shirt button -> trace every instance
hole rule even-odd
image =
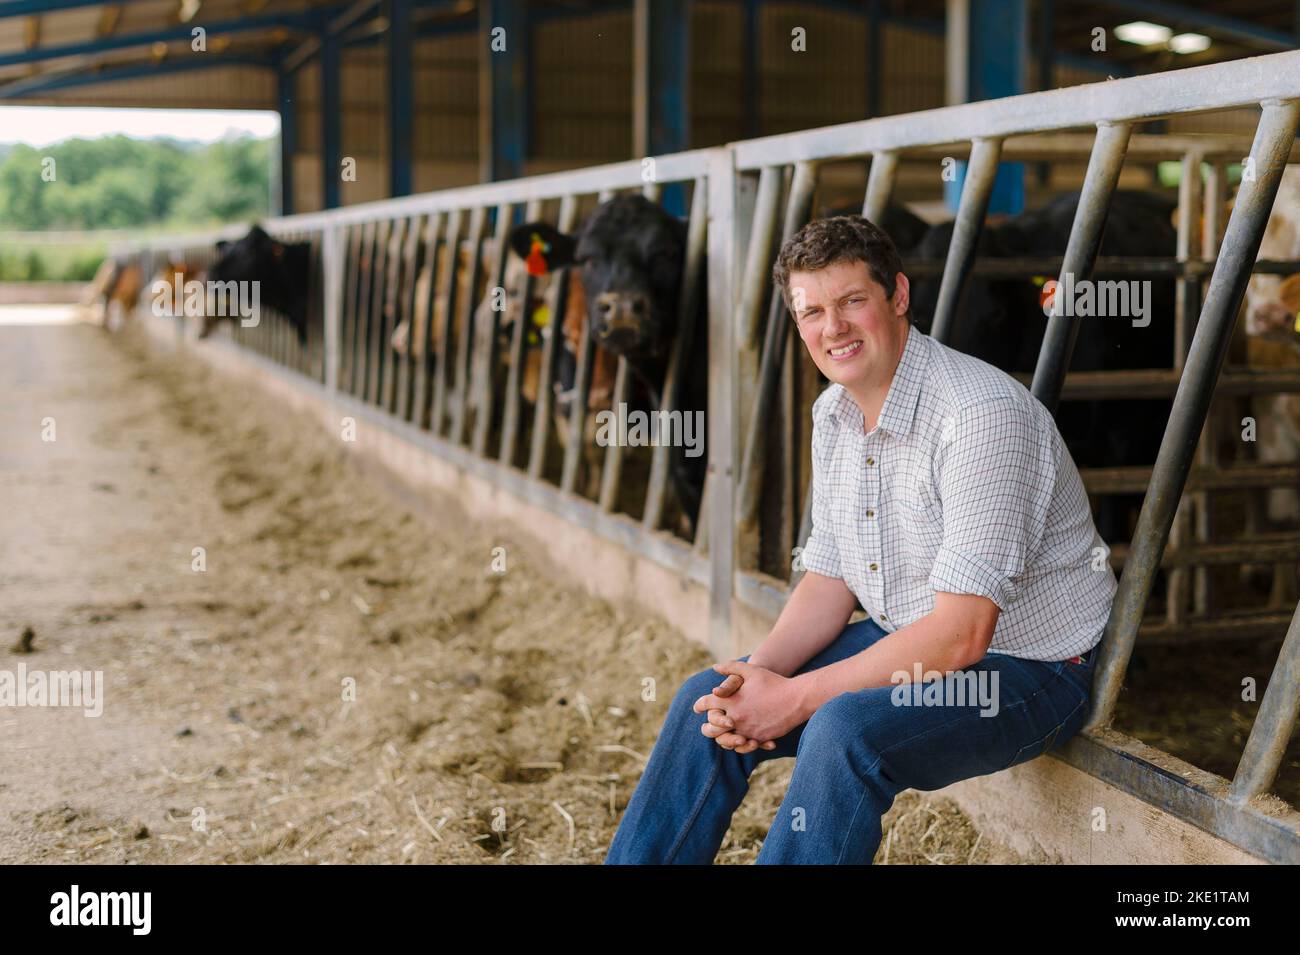
[[[886,614],[882,613],[880,614],[880,618],[883,622],[888,620],[888,616]]]
[[[866,459],[867,466],[875,466],[875,458],[869,455]]]
[[[872,518],[876,515],[874,509],[866,509],[866,518]]]
[[[874,562],[869,564],[869,568],[872,572],[878,570],[878,564]]]

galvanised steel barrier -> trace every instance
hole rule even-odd
[[[238,331],[237,340],[320,380],[341,408],[384,422],[461,467],[710,588],[710,643],[719,655],[730,655],[733,600],[773,613],[785,597],[784,584],[757,569],[763,484],[777,472],[794,475],[796,378],[790,324],[768,280],[779,238],[793,233],[810,216],[819,165],[849,159],[871,159],[862,210],[871,219],[884,215],[901,162],[910,156],[969,155],[969,166],[942,275],[932,335],[950,338],[963,288],[972,272],[1038,270],[1042,261],[976,263],[975,251],[999,160],[1077,154],[1077,133],[1042,139],[1040,134],[1094,128],[1082,195],[1065,254],[1052,264],[1059,275],[1091,276],[1097,268],[1175,277],[1179,280],[1177,343],[1169,370],[1066,374],[1079,329],[1077,316],[1052,315],[1031,384],[1033,393],[1053,410],[1061,399],[1173,394],[1173,409],[1153,468],[1093,475],[1093,489],[1147,491],[1104,639],[1089,726],[1057,753],[1070,764],[1271,862],[1300,862],[1300,813],[1268,798],[1300,707],[1300,606],[1296,610],[1233,781],[1196,769],[1115,730],[1110,724],[1152,584],[1170,540],[1181,547],[1207,529],[1175,524],[1181,497],[1241,484],[1204,450],[1198,471],[1191,470],[1217,384],[1222,395],[1300,390],[1300,376],[1289,372],[1243,373],[1221,383],[1220,369],[1300,117],[1300,51],[853,123],[657,158],[653,183],[636,161],[272,220],[266,228],[283,239],[308,237],[320,251],[320,365],[272,330]],[[708,467],[704,507],[693,544],[663,530],[666,453],[657,447],[641,519],[618,512],[622,449],[606,447],[598,499],[588,500],[575,489],[593,344],[583,330],[569,434],[557,480],[544,467],[565,283],[561,274],[546,290],[551,329],[542,336],[541,375],[526,458],[519,445],[526,320],[516,320],[509,331],[507,384],[501,395],[491,386],[498,315],[483,313],[491,332],[477,339],[474,311],[481,270],[494,287],[506,280],[504,240],[518,205],[529,220],[553,213],[561,228],[572,228],[582,200],[638,189],[652,195],[667,183],[691,184],[690,239],[682,315],[696,295],[707,296],[709,330]],[[1163,152],[1183,162],[1178,253],[1173,262],[1098,262],[1098,247],[1125,156]],[[1220,141],[1134,135],[1134,124],[1171,115],[1259,104],[1263,115],[1248,151],[1256,176],[1243,182],[1220,245],[1216,217],[1227,192],[1223,166],[1242,157]],[[782,540],[802,540],[807,533],[807,483],[784,478],[778,519]],[[1176,563],[1179,572],[1246,556],[1228,545],[1203,543]],[[401,320],[412,320],[426,347],[402,357],[388,346],[388,335]],[[1248,480],[1261,487],[1289,479],[1295,469],[1255,466]],[[1283,561],[1300,557],[1289,542],[1249,557]],[[1213,167],[1206,203],[1196,171],[1204,159]],[[775,465],[769,446],[774,419],[784,431]],[[1186,572],[1170,581],[1171,604],[1188,588]],[[170,240],[150,245],[142,254],[187,250]],[[1196,211],[1205,203],[1207,243],[1197,239]],[[615,400],[627,396],[627,369],[620,361]],[[680,336],[669,373],[671,387],[687,336]],[[707,285],[697,288],[707,252]],[[1283,262],[1259,270],[1297,271]],[[490,409],[504,402],[498,428]]]
[[[749,250],[735,325],[742,331],[736,364],[753,368],[776,205],[777,176],[785,166],[793,169],[783,230],[788,235],[806,216],[818,163],[870,154],[873,161],[863,206],[869,218],[883,215],[903,150],[969,141],[970,159],[943,274],[933,328],[936,339],[948,339],[957,320],[956,306],[970,272],[1005,138],[1088,126],[1096,130],[1082,193],[1059,274],[1087,278],[1093,271],[1109,206],[1136,122],[1182,113],[1258,105],[1263,113],[1249,152],[1255,175],[1242,183],[1195,324],[1191,279],[1184,280],[1184,360],[1176,364],[1174,400],[1104,637],[1089,726],[1060,752],[1064,760],[1271,861],[1300,862],[1300,813],[1258,799],[1274,782],[1300,706],[1300,606],[1296,610],[1233,783],[1207,773],[1174,774],[1159,753],[1116,731],[1110,724],[1154,577],[1169,538],[1240,305],[1300,119],[1300,51],[1148,76],[1019,96],[758,139],[733,145],[737,176],[757,177]],[[743,453],[735,527],[741,536],[755,523],[765,420],[787,352],[788,318],[770,306],[753,398],[737,402],[736,411],[753,408]],[[1032,383],[1032,392],[1054,411],[1062,393],[1081,317],[1055,313],[1050,319]],[[762,604],[761,583],[753,575],[737,574],[737,595]],[[1185,190],[1199,188],[1199,176],[1184,176]],[[1178,252],[1190,259],[1186,231]]]
[[[312,242],[314,268],[307,348],[301,348],[287,321],[275,314],[251,329],[232,324],[235,342],[322,383],[345,412],[403,427],[407,436],[523,497],[708,587],[712,582],[700,534],[698,550],[667,528],[670,498],[668,446],[661,444],[648,449],[643,491],[627,506],[623,473],[628,447],[612,441],[593,459],[584,428],[596,343],[583,322],[576,363],[576,378],[560,460],[553,461],[554,389],[560,357],[559,327],[568,291],[566,268],[542,281],[510,267],[506,239],[514,221],[548,220],[563,232],[576,229],[582,212],[619,193],[638,192],[655,201],[666,188],[679,188],[688,198],[686,259],[679,308],[685,333],[674,344],[662,389],[666,410],[673,410],[692,317],[700,296],[708,296],[708,314],[726,315],[715,297],[727,295],[729,236],[725,230],[709,231],[708,221],[728,221],[727,193],[712,194],[707,184],[730,159],[725,148],[656,157],[653,166],[634,161],[268,220],[261,225],[278,240]],[[138,251],[147,272],[168,259],[211,265],[216,238],[236,239],[246,230],[228,227],[219,234],[154,240]],[[508,288],[520,306],[507,322],[498,311],[478,307],[488,288]],[[550,319],[535,345],[528,343],[530,302],[540,290]],[[625,360],[618,359],[611,404],[628,401],[633,381]],[[531,410],[521,393],[528,358],[538,359]],[[583,465],[598,468],[600,485],[588,496],[578,485]],[[389,345],[395,328],[404,322],[409,334],[405,355]],[[499,363],[508,369],[503,388],[491,386]],[[496,354],[499,336],[506,336],[505,355]],[[706,259],[713,276],[705,286]]]
[[[1291,618],[1300,548],[1296,533],[1271,534],[1266,541],[1217,541],[1213,503],[1216,492],[1300,486],[1300,466],[1224,460],[1216,437],[1235,431],[1250,396],[1296,390],[1300,372],[1234,368],[1220,374],[1207,427],[1160,566],[1170,572],[1163,619],[1144,620],[1139,635],[1144,644],[1186,643],[1199,639],[1255,639],[1283,632]],[[1172,280],[1176,275],[1171,362],[1161,369],[1078,372],[1067,375],[1062,390],[1063,399],[1172,397],[1181,374],[1205,282],[1209,279],[1222,236],[1228,190],[1227,165],[1240,162],[1251,149],[1250,138],[1218,135],[1149,135],[1134,132],[1129,138],[1125,159],[1127,167],[1176,160],[1181,168],[1177,205],[1177,252],[1173,258],[1096,258],[1094,276],[1139,276]],[[1229,612],[1220,607],[1208,569],[1231,563],[1244,563],[1260,555],[1261,542],[1266,553],[1281,558],[1273,567],[1273,591],[1264,609]],[[1005,139],[1001,157],[1018,160],[1068,160],[1088,155],[1094,138],[1070,132]],[[1151,482],[1151,466],[1080,466],[1080,474],[1091,496],[1143,492]],[[977,260],[970,271],[988,276],[1060,274],[1062,257]],[[1300,271],[1300,262],[1257,261],[1255,273],[1288,274]],[[966,149],[908,150],[908,157],[935,160],[950,154],[966,159]],[[1119,570],[1129,551],[1128,541],[1112,544],[1110,561]],[[1262,521],[1260,512],[1251,506],[1247,514],[1250,530]],[[910,275],[924,274],[930,263],[909,264]],[[1244,352],[1245,332],[1239,323],[1236,332],[1238,350]],[[1300,147],[1292,147],[1291,162],[1300,162]],[[1197,169],[1208,169],[1204,189]],[[1262,504],[1261,493],[1249,503]]]

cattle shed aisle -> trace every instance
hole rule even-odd
[[[1049,769],[1115,787],[1106,804],[1144,805],[1169,816],[1178,838],[1154,840],[1138,823],[1086,842],[1090,854],[1135,860],[1209,857],[1232,844],[1273,862],[1297,859],[1300,816],[1268,795],[1293,721],[1295,635],[1283,645],[1234,782],[1201,771],[1118,732],[1110,725],[1142,616],[1205,418],[1241,295],[1283,168],[1293,150],[1300,89],[1300,53],[1290,53],[734,143],[729,147],[656,157],[657,177],[647,184],[636,161],[448,191],[281,220],[268,226],[281,239],[310,239],[321,259],[322,349],[307,363],[276,323],[201,352],[232,367],[251,368],[287,400],[303,402],[335,429],[341,415],[359,423],[357,446],[410,480],[453,492],[473,509],[506,517],[536,530],[559,565],[575,568],[597,593],[657,609],[687,634],[709,641],[716,656],[731,655],[761,639],[781,602],[780,582],[757,572],[749,529],[769,467],[767,414],[780,407],[790,427],[789,349],[781,356],[785,316],[764,288],[774,239],[807,221],[820,163],[872,158],[863,208],[877,219],[888,205],[900,159],[954,136],[971,142],[970,164],[944,269],[933,334],[941,340],[950,332],[960,291],[972,271],[983,215],[1004,145],[1016,136],[1095,125],[1083,194],[1059,274],[1089,275],[1135,124],[1167,115],[1264,104],[1250,153],[1258,173],[1242,185],[1200,307],[1179,308],[1178,333],[1188,351],[1175,357],[1177,398],[1134,538],[1101,655],[1092,726],[1050,758],[1017,769],[1010,778],[1030,773],[1017,798],[1043,799],[1032,782]],[[612,483],[592,502],[572,493],[571,467],[579,450],[571,439],[559,487],[542,473],[536,442],[521,469],[515,431],[505,426],[500,451],[489,448],[486,426],[465,429],[467,400],[504,407],[507,423],[521,415],[516,372],[499,394],[471,375],[470,301],[460,302],[457,330],[430,366],[396,363],[384,343],[395,322],[422,306],[408,294],[414,263],[403,239],[419,228],[456,246],[468,221],[471,264],[500,281],[506,267],[501,241],[512,214],[573,216],[574,203],[634,189],[650,195],[689,185],[691,220],[703,228],[686,259],[708,253],[708,272],[697,292],[709,300],[710,475],[701,531],[690,544],[663,532],[657,507],[639,519],[616,509]],[[1034,393],[1051,408],[1061,398],[1073,343],[1070,316],[1053,316],[1032,383]],[[432,378],[433,410],[403,402],[411,375]],[[1061,854],[1083,857],[1078,828],[1052,827]],[[785,486],[785,528],[800,511],[800,491]],[[519,322],[506,348],[516,369],[523,354]],[[606,447],[606,474],[619,475],[623,449]],[[987,811],[1012,823],[1005,797]],[[1084,812],[1085,796],[1050,794]],[[581,353],[577,380],[583,381],[591,353]],[[1293,375],[1278,378],[1280,391],[1296,386]],[[549,424],[538,405],[535,427]],[[436,293],[445,306],[450,281]]]
[[[222,337],[202,344],[177,336],[172,321],[145,315],[141,320],[162,355],[181,349],[210,365],[244,395],[264,395],[267,403],[307,414],[330,436],[337,436],[344,418],[357,421],[356,440],[344,447],[397,480],[413,505],[439,515],[448,513],[437,505],[446,495],[476,519],[515,529],[555,567],[589,591],[648,619],[663,617],[678,631],[703,643],[708,617],[708,590],[701,584],[679,578],[652,561],[528,500],[525,489],[502,487],[469,461],[448,460],[445,448],[434,448],[426,433],[395,422],[368,405],[339,396]],[[935,794],[952,798],[968,813],[983,834],[1024,858],[1074,863],[1252,864],[1260,860],[1058,760],[1039,759],[996,775],[957,784]],[[761,638],[773,620],[738,603],[739,626],[753,639]],[[1112,833],[1099,840],[1080,819],[1088,819],[1096,806],[1105,806]]]

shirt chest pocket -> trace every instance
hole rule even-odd
[[[912,575],[928,578],[943,540],[943,521],[941,504],[928,499],[915,489],[909,489],[897,500],[898,537],[905,565]]]

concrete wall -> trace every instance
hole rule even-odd
[[[74,304],[80,302],[89,283],[77,282],[0,282],[0,305],[25,304]]]

